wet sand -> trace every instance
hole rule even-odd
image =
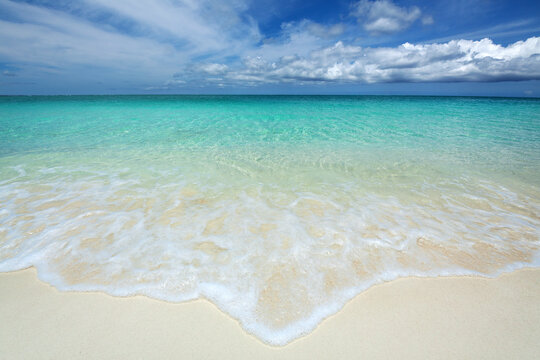
[[[245,332],[236,321],[220,311],[212,303],[202,300],[181,304],[173,304],[142,297],[118,298],[99,293],[61,292],[37,279],[35,268],[0,275],[0,359],[233,359],[244,358],[269,359],[426,359],[537,359],[540,355],[540,269],[525,269],[493,279],[474,277],[422,278],[405,278],[376,286],[357,296],[338,313],[324,321],[314,332],[283,347],[270,347]]]

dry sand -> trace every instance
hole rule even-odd
[[[237,322],[206,301],[201,300],[183,304],[171,304],[143,297],[117,298],[99,293],[60,292],[37,279],[35,269],[0,274],[0,359],[268,359],[540,359],[540,269],[519,271],[493,279],[470,277],[433,278],[427,279],[407,278],[376,286],[359,295],[337,314],[326,320],[311,334],[281,348],[267,346],[241,329]]]

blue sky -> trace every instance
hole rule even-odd
[[[167,94],[171,93],[314,94],[418,94],[451,95],[540,96],[540,6],[537,1],[446,0],[436,1],[362,0],[358,1],[194,0],[133,0],[29,1],[0,0],[0,94]]]

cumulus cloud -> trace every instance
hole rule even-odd
[[[373,34],[392,34],[404,30],[410,26],[421,16],[421,10],[415,6],[408,8],[396,6],[391,0],[377,0],[373,1],[367,0],[361,0],[353,5],[351,14],[358,18],[358,22],[363,24],[364,29]]]
[[[348,46],[339,41],[332,46],[316,51],[305,57],[295,56],[285,56],[276,61],[267,61],[262,57],[251,57],[244,59],[242,66],[236,69],[229,69],[227,73],[223,74],[223,78],[233,82],[258,83],[317,82],[324,83],[331,82],[356,83],[409,82],[514,81],[540,79],[540,37],[532,37],[524,41],[519,41],[504,47],[487,38],[479,41],[463,40],[453,40],[445,43],[423,44],[416,44],[405,43],[397,47],[373,48],[365,48],[358,46]]]

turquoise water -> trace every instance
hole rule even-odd
[[[376,283],[410,275],[424,276],[478,274],[489,276],[540,263],[540,99],[434,97],[334,96],[60,96],[56,97],[0,97],[0,271],[12,271],[35,265],[42,279],[61,289],[100,290],[115,295],[142,294],[171,301],[184,301],[204,297],[240,321],[244,328],[269,344],[282,345],[312,330],[323,318],[339,310],[347,300]]]

